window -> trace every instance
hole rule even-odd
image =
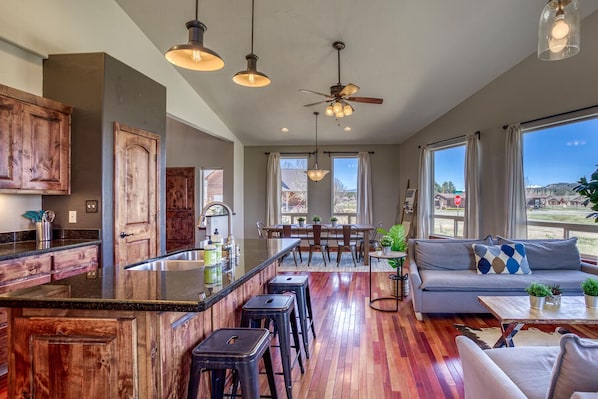
[[[344,224],[356,223],[357,201],[358,157],[333,157],[332,172],[332,215],[338,218],[338,222]]]
[[[463,237],[463,224],[465,200],[465,179],[464,174],[466,145],[461,143],[460,144],[436,149],[432,151],[433,169],[432,167],[434,187],[432,191],[433,195],[433,208],[431,213],[433,218],[432,229],[432,234],[451,237]]]
[[[594,115],[583,119],[561,121],[556,124],[523,130],[523,159],[528,225],[528,238],[561,238],[578,237],[578,247],[582,255],[594,257],[598,256],[598,224],[586,217],[592,210],[582,205],[584,198],[573,190],[582,175],[589,179],[591,174],[596,170],[598,147],[598,117]]]
[[[207,203],[215,201],[223,201],[223,169],[206,169],[202,169],[202,207],[206,205]]]
[[[281,180],[281,215],[283,224],[297,223],[297,218],[301,216],[306,217],[308,212],[307,201],[307,176],[305,172],[307,169],[307,158],[280,158]]]

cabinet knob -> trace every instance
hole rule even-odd
[[[134,235],[134,233],[130,233],[128,234],[124,232],[121,232],[120,235],[121,238],[125,238],[125,237]]]

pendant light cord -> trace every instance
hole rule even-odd
[[[255,53],[253,52],[254,48],[253,46],[254,40],[254,0],[252,0],[252,10],[251,29],[251,54]]]
[[[315,118],[315,162],[316,167],[318,164],[318,126],[317,121],[319,113],[320,112],[314,112]]]
[[[196,0],[195,15],[195,20],[198,20],[198,4],[199,0]]]

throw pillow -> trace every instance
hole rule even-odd
[[[523,244],[517,243],[512,244],[490,245],[472,244],[473,250],[476,260],[476,267],[478,274],[529,274],[531,273],[526,256],[525,248]]]
[[[580,253],[577,247],[577,237],[573,237],[569,239],[540,239],[518,240],[511,240],[498,236],[498,245],[505,244],[520,243],[526,246],[526,253],[530,269],[535,270],[581,270],[581,265]]]
[[[553,368],[548,392],[546,398],[553,399],[570,398],[575,391],[594,392],[598,391],[598,341],[580,338],[574,334],[566,334],[561,337],[560,344],[561,349]]]

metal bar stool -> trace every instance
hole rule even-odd
[[[306,358],[310,358],[309,351],[309,328],[310,326],[314,339],[316,338],[308,280],[308,275],[279,275],[268,282],[268,292],[272,294],[280,294],[290,292],[294,293],[296,298],[301,329],[300,334],[302,335],[304,350]]]
[[[223,328],[214,331],[192,350],[192,362],[188,390],[188,399],[199,399],[199,388],[200,376],[202,369],[212,370],[212,398],[222,399],[224,395],[224,387],[226,370],[230,369],[237,373],[241,386],[243,399],[259,399],[259,360],[263,358],[270,391],[272,398],[277,399],[277,395],[270,351],[270,333],[267,329],[259,328]]]
[[[299,342],[296,316],[294,308],[294,297],[289,294],[268,294],[264,295],[257,295],[248,300],[242,309],[242,320],[241,325],[244,327],[252,327],[266,320],[266,328],[269,324],[269,320],[274,323],[274,331],[278,333],[279,344],[281,355],[282,367],[286,390],[288,399],[292,399],[292,387],[291,370],[292,366],[291,357],[291,348],[290,337],[292,332],[297,358],[302,375],[304,371],[301,355],[300,340]]]

